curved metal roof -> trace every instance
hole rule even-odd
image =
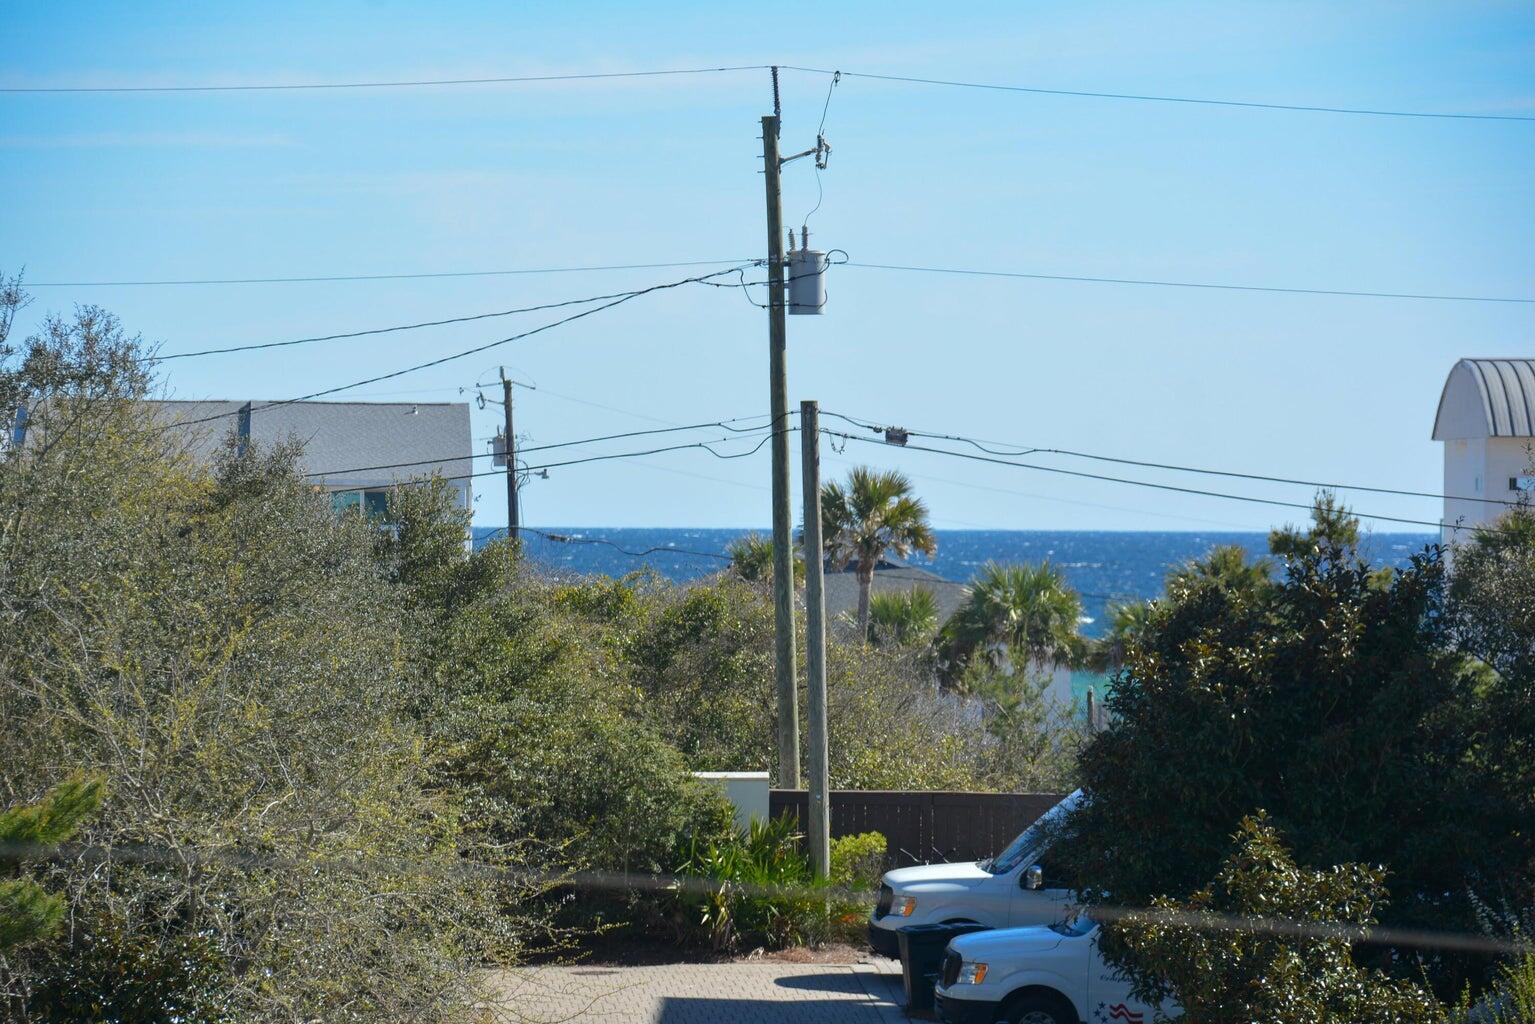
[[[1474,437],[1535,437],[1535,359],[1466,358],[1459,361],[1448,375],[1440,400],[1433,435],[1438,440]]]

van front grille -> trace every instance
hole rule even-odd
[[[881,919],[889,913],[893,900],[893,888],[887,884],[881,883],[874,915],[876,919]]]
[[[942,968],[942,983],[945,989],[955,984],[958,978],[962,964],[962,957],[956,952],[951,950],[946,953]]]

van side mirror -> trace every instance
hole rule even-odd
[[[1044,885],[1044,875],[1042,866],[1036,863],[1025,869],[1020,880],[1022,888],[1029,890],[1041,890]]]

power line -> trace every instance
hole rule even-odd
[[[757,453],[774,434],[770,429],[759,436],[754,433],[739,433],[735,436],[713,438],[707,441],[693,442],[644,450],[604,454],[557,462],[520,466],[519,471],[534,472],[546,469],[560,468],[604,461],[622,460],[678,451],[700,449],[721,460],[746,458]],[[452,482],[505,475],[505,469],[498,469],[442,476],[443,481]],[[713,445],[758,438],[758,443],[744,452],[722,453],[713,449]],[[444,460],[430,460],[430,462],[469,460],[486,457],[487,453],[451,456]],[[371,467],[362,467],[355,470],[333,470],[323,474],[303,474],[307,477],[322,475],[343,475],[348,472],[359,472]],[[798,432],[796,428],[788,428],[788,432]],[[401,484],[407,484],[411,481],[396,481]],[[569,442],[573,445],[583,442]]]
[[[442,326],[591,303],[634,294],[634,290],[498,311],[395,326],[272,342],[258,343],[152,356],[145,361],[154,362],[293,346],[327,341],[347,339]]]
[[[172,86],[72,86],[50,87],[0,87],[0,93],[22,94],[167,93],[337,90],[402,88],[535,83],[696,75],[764,70],[768,65],[720,66],[642,71],[464,78],[291,83],[199,84]]]
[[[755,434],[757,430],[766,429],[766,425],[754,428],[738,428],[731,425],[742,420],[762,418],[757,416],[751,416],[647,430],[631,431],[569,441],[519,448],[519,454],[570,447],[641,436],[717,427],[741,434]],[[310,472],[303,474],[306,478],[343,475],[361,472],[414,467],[456,461],[494,457],[500,453],[488,452],[482,453],[457,454],[413,461]]]
[[[1037,454],[1050,454],[1139,467],[1301,486],[1337,491],[1357,491],[1399,496],[1475,502],[1513,507],[1522,506],[1524,502],[1353,484],[1333,483],[1244,472],[1219,470],[1109,456],[1073,450],[1043,447],[1031,447],[1008,443],[1015,451],[999,451],[986,445],[1005,442],[986,442],[961,435],[930,432],[900,427],[908,435],[968,444],[987,454],[1014,458]],[[837,413],[823,411],[823,415],[834,417],[877,433],[884,433],[886,427]]]
[[[1535,298],[1404,292],[1394,292],[1313,288],[1091,276],[960,268],[853,262],[849,261],[843,265],[864,269],[1015,279],[1211,290],[1283,294],[1434,301],[1520,304],[1535,305]]]
[[[756,454],[774,435],[775,431],[769,430],[761,436],[756,445],[746,451],[728,454],[722,454],[714,450],[710,445],[742,439],[725,437],[706,442],[696,442],[641,451],[597,455],[559,462],[545,463],[524,467],[529,471],[566,467],[604,461],[641,457],[668,452],[692,449],[701,449],[719,459],[725,460],[743,458]],[[786,428],[787,433],[797,432],[799,427]]]
[[[574,313],[560,319],[514,335],[435,359],[339,386],[249,409],[253,412],[302,402],[390,379],[439,365],[532,336],[622,304],[640,296],[693,283],[707,283],[712,278],[736,272],[736,267],[707,274],[652,286],[623,294],[600,305]],[[197,419],[176,421],[167,425],[167,429],[194,425],[242,414],[243,410],[235,410]]]
[[[1426,301],[1534,305],[1535,298],[1527,297],[1319,288],[1133,278],[865,262],[842,261],[836,264],[862,269],[1010,279],[1277,294]],[[654,263],[472,271],[455,271],[368,275],[327,275],[321,276],[154,280],[28,282],[28,287],[82,287],[179,286],[351,282],[597,272],[642,269],[732,265],[732,273],[760,262],[752,259],[731,260],[701,260]],[[757,283],[741,281],[742,287]]]
[[[913,444],[892,446],[881,440],[822,428],[822,434],[865,443],[933,453],[973,461],[1148,488],[1186,494],[1309,511],[1313,505],[1273,499],[1228,493],[1087,472],[1051,466],[1019,462],[997,457]],[[1443,523],[1369,513],[1351,510],[1351,514],[1360,518],[1440,529],[1444,527]]]
[[[1502,121],[1526,122],[1535,121],[1535,116],[1521,115],[1412,111],[1320,105],[1274,103],[1162,95],[1057,89],[1031,86],[974,82],[816,68],[782,65],[783,69],[815,74],[834,75],[900,83],[1042,95],[1141,102],[1165,103],[1296,112],[1445,120]]]
[[[607,538],[584,537],[579,535],[555,533],[519,525],[517,534],[533,534],[551,542],[569,544],[605,545],[631,557],[642,558],[658,553],[684,555],[708,558],[728,562],[732,560],[728,554],[673,547],[668,545],[660,545],[636,551],[626,548]]]
[[[813,74],[836,75],[898,83],[1040,95],[1297,112],[1421,119],[1530,122],[1535,118],[1528,115],[1417,111],[1323,105],[1278,103],[1153,94],[1061,89],[1011,84],[989,83],[786,65],[736,65],[658,70],[428,79],[410,79],[327,82],[96,86],[0,86],[0,93],[34,95],[325,91],[525,84],[577,81],[638,79],[674,76],[690,76],[781,69]]]
[[[192,286],[219,285],[355,282],[577,273],[735,264],[748,265],[753,261],[746,259],[720,259],[628,264],[458,271],[400,273],[246,278],[27,282],[27,288],[58,287]]]

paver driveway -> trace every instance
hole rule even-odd
[[[548,967],[505,976],[504,992],[522,1020],[533,1022],[590,1021],[599,1024],[899,1024],[908,1020],[900,1008],[904,1000],[899,966],[886,961],[848,965],[796,964],[767,961],[717,964],[674,964],[636,967],[584,966]]]

